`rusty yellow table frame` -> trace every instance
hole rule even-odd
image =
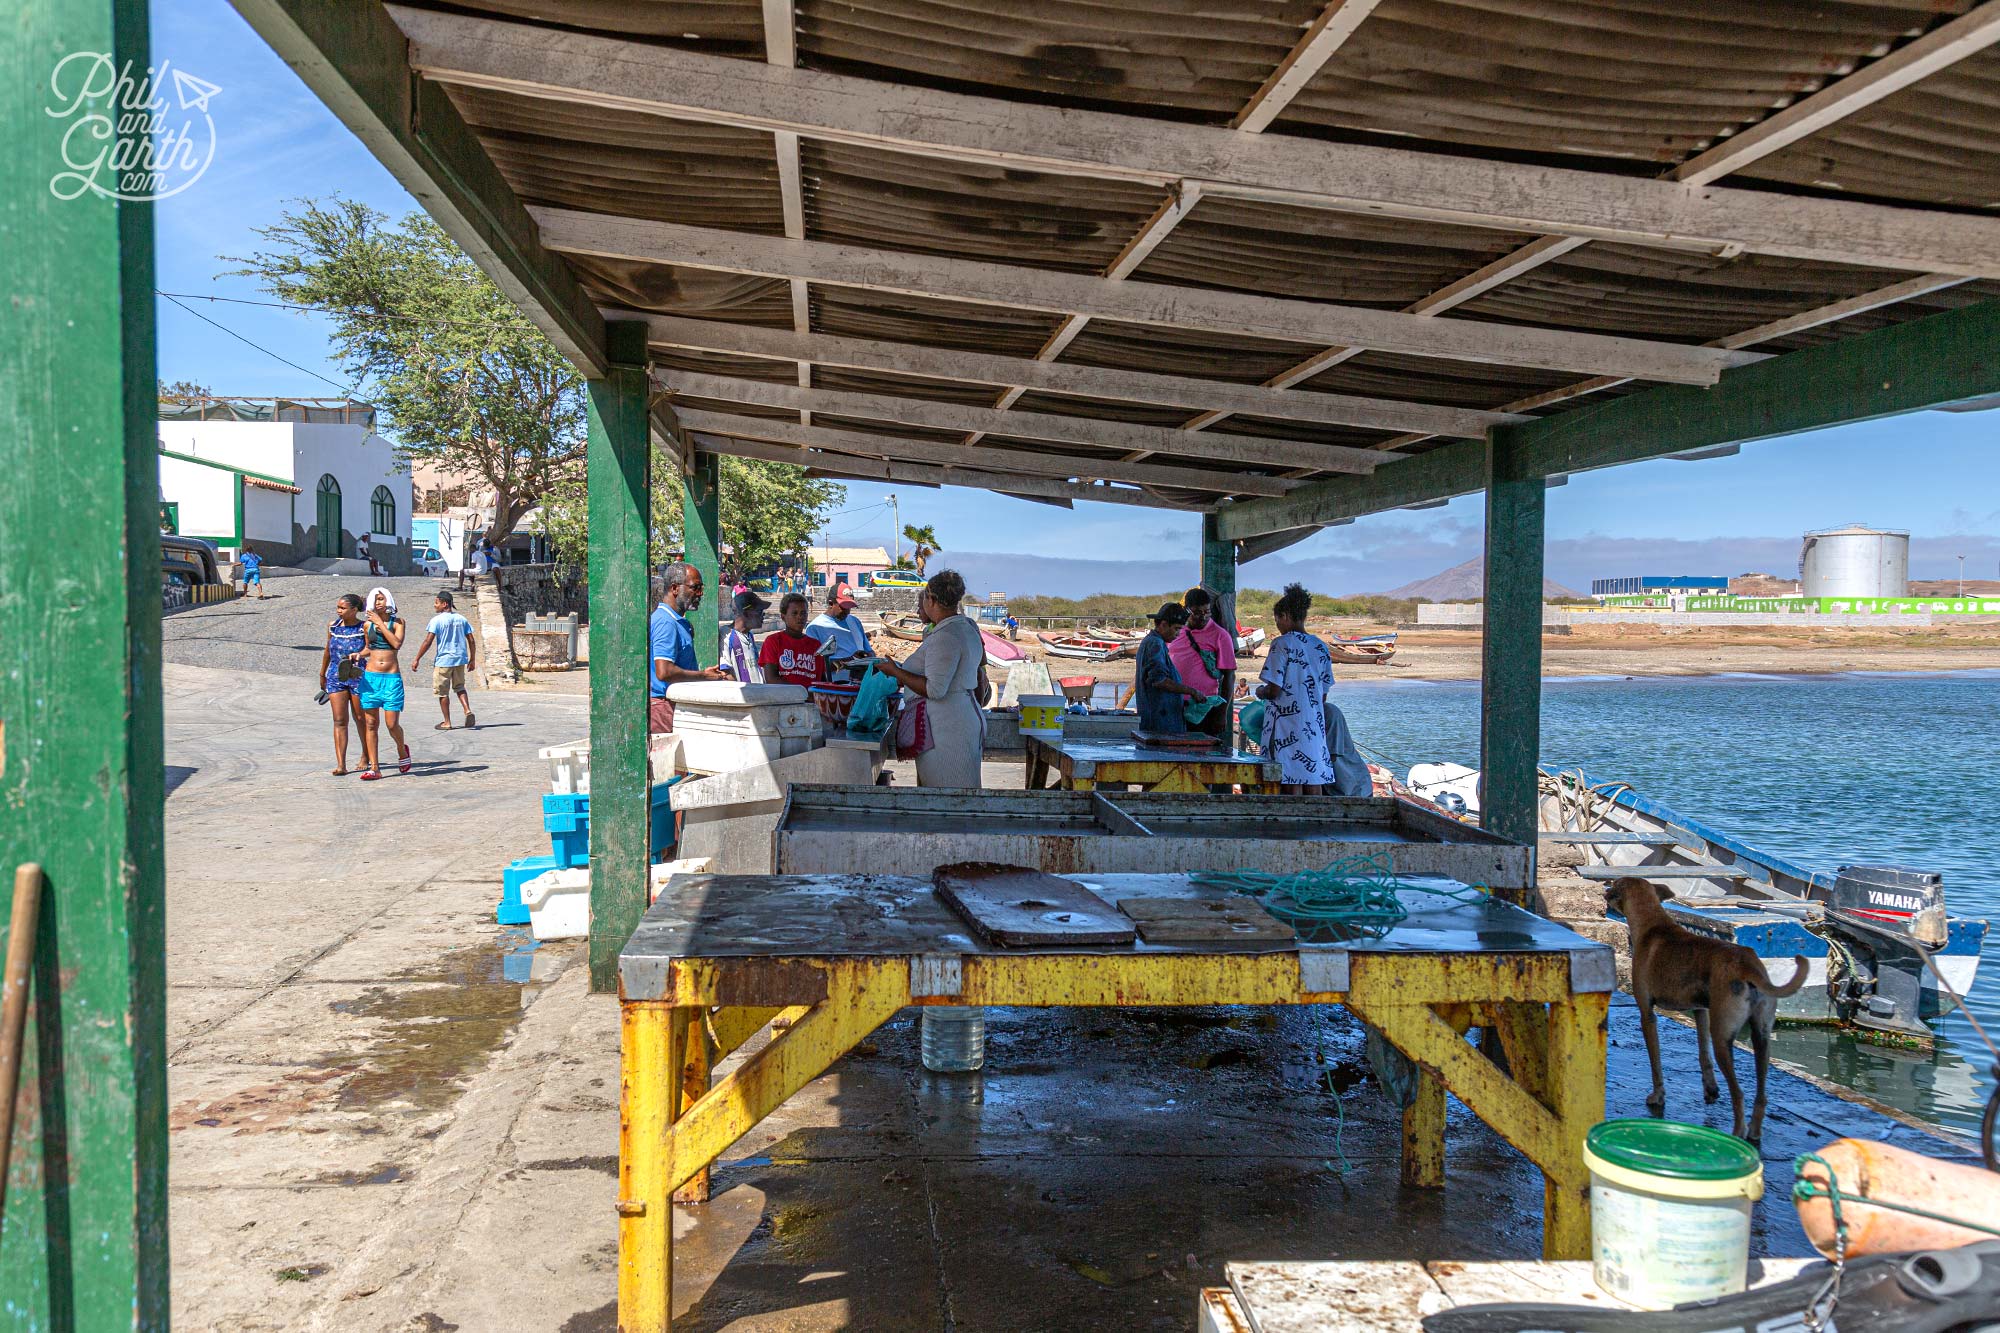
[[[1319,950],[1307,946],[1264,952],[1129,951],[909,953],[842,956],[801,952],[675,957],[637,947],[656,918],[651,913],[621,961],[622,1033],[619,1310],[621,1330],[666,1329],[671,1308],[672,1200],[678,1190],[705,1198],[707,1168],[739,1138],[907,1005],[1091,1006],[1343,1004],[1378,1030],[1420,1069],[1418,1093],[1402,1119],[1402,1174],[1409,1185],[1444,1186],[1445,1093],[1450,1092],[1541,1170],[1545,1181],[1543,1254],[1550,1259],[1581,1258],[1589,1254],[1588,1176],[1581,1157],[1584,1135],[1603,1117],[1610,952],[1563,932],[1527,951]],[[711,1069],[777,1018],[772,1039],[713,1084]],[[1505,1056],[1504,1069],[1465,1037],[1471,1026],[1492,1032]],[[686,916],[708,925],[698,898]]]
[[[1102,786],[1168,793],[1205,793],[1217,786],[1241,785],[1244,789],[1276,794],[1280,789],[1277,764],[1261,757],[1228,750],[1145,746],[1131,740],[1091,739],[1053,741],[1025,735],[1025,789],[1038,790],[1047,786],[1052,773],[1062,789],[1086,791]]]

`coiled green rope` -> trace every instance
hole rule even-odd
[[[1388,854],[1378,853],[1345,858],[1318,869],[1285,874],[1253,871],[1212,871],[1192,873],[1189,878],[1193,884],[1262,899],[1267,910],[1287,923],[1315,925],[1332,924],[1384,928],[1400,923],[1409,914],[1399,895],[1407,893],[1430,894],[1457,902],[1476,902],[1486,897],[1485,890],[1474,888],[1449,889],[1398,880]]]

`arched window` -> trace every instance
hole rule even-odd
[[[376,486],[371,499],[371,532],[393,536],[397,531],[394,497],[386,486]]]

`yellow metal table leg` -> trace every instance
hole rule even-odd
[[[1547,1016],[1546,1102],[1556,1118],[1556,1161],[1543,1163],[1545,1182],[1544,1255],[1546,1259],[1582,1259],[1591,1256],[1591,1234],[1588,1173],[1581,1156],[1588,1130],[1603,1119],[1605,1099],[1608,995],[1603,993],[1573,994],[1566,1003],[1550,1004]]]
[[[676,1119],[685,1114],[709,1089],[713,1065],[718,1056],[704,1014],[699,1012],[689,1026],[683,1046],[679,1092],[675,1113]],[[710,1168],[706,1165],[674,1192],[674,1203],[705,1204],[710,1200]]]
[[[680,1099],[681,1053],[693,1010],[652,1002],[629,1002],[621,1006],[622,1056],[619,1191],[616,1205],[619,1221],[618,1325],[625,1330],[668,1330],[670,1320],[672,1227],[669,1173],[669,1137]]]
[[[1420,1073],[1416,1098],[1402,1113],[1402,1143],[1401,1170],[1403,1183],[1414,1187],[1436,1189],[1445,1185],[1445,1141],[1446,1093],[1443,1083],[1430,1073]]]

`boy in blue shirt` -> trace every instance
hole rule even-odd
[[[252,551],[244,550],[239,553],[238,561],[246,594],[254,587],[258,598],[263,599],[261,576],[261,556]]]
[[[442,720],[434,729],[443,730],[451,729],[449,710],[450,694],[456,692],[464,717],[464,726],[470,728],[477,724],[466,691],[466,673],[474,666],[475,654],[470,622],[456,611],[451,591],[439,590],[435,595],[435,613],[413,661],[413,668],[420,666],[423,656],[435,645],[437,651],[433,676],[434,691],[439,702]]]

